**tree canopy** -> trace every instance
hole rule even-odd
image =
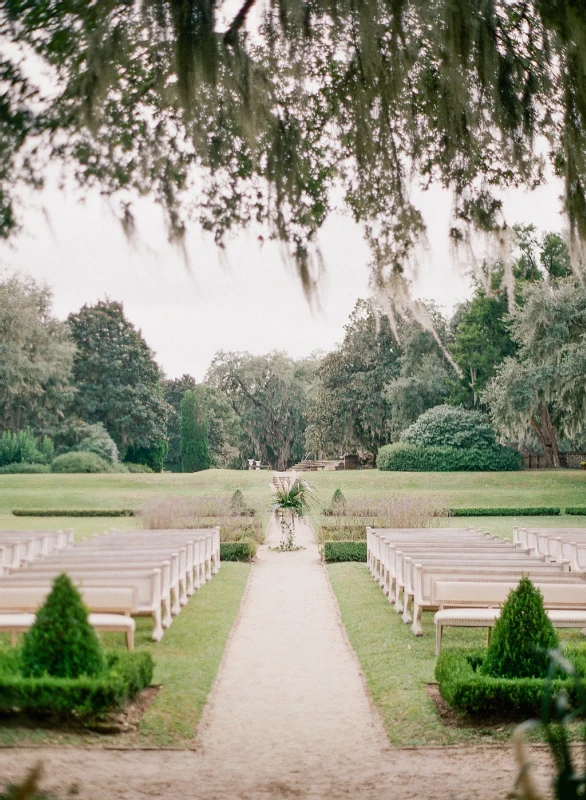
[[[49,156],[70,166],[77,180],[119,198],[122,222],[132,228],[132,196],[149,192],[165,208],[172,237],[182,236],[186,219],[193,217],[221,243],[234,228],[261,223],[294,254],[303,284],[309,292],[319,261],[317,233],[342,196],[344,207],[362,227],[371,249],[373,286],[391,288],[396,303],[405,298],[404,280],[416,245],[424,239],[425,224],[413,192],[434,184],[450,189],[455,199],[450,231],[454,243],[467,243],[476,230],[505,240],[507,232],[499,191],[511,186],[536,187],[550,170],[563,179],[563,202],[574,246],[586,240],[586,7],[581,0],[468,0],[374,0],[356,3],[352,0],[244,0],[232,19],[226,18],[228,4],[217,0],[116,0],[83,4],[68,0],[0,0],[2,102],[0,234],[7,236],[18,226],[22,184],[40,185]]]

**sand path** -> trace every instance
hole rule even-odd
[[[150,797],[181,797],[208,800],[284,798],[297,797],[321,799],[428,798],[502,800],[511,789],[515,770],[509,748],[494,747],[391,749],[379,716],[371,704],[356,657],[348,642],[339,617],[338,608],[309,526],[299,525],[297,536],[304,549],[291,553],[278,553],[261,547],[253,569],[237,623],[233,631],[192,751],[125,751],[57,748],[0,750],[0,776],[21,778],[24,766],[43,758],[46,777],[42,785],[65,794],[72,783],[77,784],[77,796],[85,800],[135,800]],[[276,525],[269,529],[268,545],[277,544],[279,532]]]

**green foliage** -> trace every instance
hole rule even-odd
[[[130,473],[143,474],[148,474],[154,472],[149,465],[140,463],[139,464],[125,461],[123,465],[126,471]]]
[[[143,337],[126,318],[121,302],[99,301],[96,305],[83,307],[79,312],[68,317],[68,325],[77,348],[73,370],[77,390],[74,406],[79,417],[90,423],[102,423],[117,445],[122,458],[130,446],[142,448],[158,447],[161,442],[166,440],[166,420],[168,409],[162,395],[162,373]]]
[[[392,471],[436,471],[440,472],[461,471],[502,471],[519,470],[522,466],[522,456],[518,451],[495,444],[491,447],[478,448],[418,447],[409,443],[399,442],[380,448],[376,464],[378,469]]]
[[[516,508],[498,507],[476,508],[461,507],[449,509],[448,515],[454,517],[483,516],[556,516],[560,515],[561,511],[560,507],[536,507]],[[586,514],[586,508],[579,512]],[[565,513],[569,513],[567,509]]]
[[[482,674],[495,678],[546,678],[549,664],[549,650],[556,648],[559,644],[558,636],[544,608],[542,594],[527,577],[523,577],[516,589],[512,590],[502,608],[501,614],[495,625],[490,645],[481,668]]]
[[[284,470],[294,461],[301,459],[304,453],[304,435],[308,405],[307,386],[317,365],[317,360],[310,358],[296,361],[285,353],[276,351],[258,357],[249,353],[219,351],[214,357],[206,376],[206,383],[227,400],[238,419],[238,427],[230,423],[238,437],[239,449],[243,459],[254,457],[278,470]],[[206,413],[210,425],[209,432],[210,444],[214,433],[214,420],[218,418],[219,409],[209,408]],[[208,409],[210,401],[203,397],[202,404]]]
[[[247,540],[235,542],[221,542],[220,547],[220,557],[221,561],[240,561],[249,562],[253,560],[256,554],[257,548],[257,542],[253,539],[247,539]]]
[[[93,628],[88,621],[88,612],[83,604],[81,596],[67,575],[63,573],[56,578],[43,606],[38,610],[34,624],[25,635],[22,649],[20,666],[23,676],[29,678],[40,678],[47,676],[58,678],[78,678],[82,676],[95,677],[101,675],[105,669],[105,658],[100,642]]]
[[[36,464],[47,464],[51,462],[54,452],[54,443],[49,437],[44,437],[39,441],[30,428],[14,432],[5,431],[0,438],[0,466],[4,466],[17,463]]]
[[[20,474],[47,473],[51,471],[51,469],[47,464],[19,463],[13,463],[0,467],[0,474]]]
[[[127,449],[125,457],[131,464],[147,466],[150,472],[162,472],[164,461],[168,451],[168,444],[166,440],[162,440],[149,447],[131,446]]]
[[[16,516],[33,517],[130,517],[135,515],[134,511],[130,509],[80,509],[78,508],[58,509],[12,508],[11,513]]]
[[[271,490],[273,497],[273,503],[272,507],[273,511],[286,512],[290,513],[292,517],[303,517],[318,499],[314,488],[310,482],[302,478],[296,477],[292,474],[291,476],[281,477],[277,478],[271,485]]]
[[[325,541],[323,544],[323,558],[326,563],[345,562],[351,561],[356,562],[366,562],[367,556],[366,541]]]
[[[104,660],[102,673],[93,677],[83,673],[78,677],[55,677],[46,673],[33,677],[20,674],[13,661],[4,655],[0,656],[0,712],[11,713],[16,708],[25,713],[39,717],[67,718],[74,714],[76,719],[95,715],[121,707],[152,682],[153,664],[151,654],[144,652],[109,653]]]
[[[577,506],[575,507],[566,507],[565,514],[569,515],[580,516],[586,516],[586,506]]]
[[[534,717],[542,712],[545,697],[549,697],[552,702],[564,692],[571,697],[575,696],[575,685],[573,681],[560,679],[550,680],[543,678],[529,677],[519,678],[491,677],[483,673],[484,653],[471,653],[465,650],[443,650],[438,657],[435,672],[441,694],[451,707],[460,712],[479,717],[520,718]]]
[[[164,398],[170,408],[167,420],[167,433],[169,448],[163,465],[166,470],[174,472],[181,472],[182,468],[180,448],[181,442],[180,428],[181,412],[181,402],[186,391],[195,389],[197,383],[191,375],[185,374],[179,379],[164,380],[163,385]]]
[[[242,491],[240,489],[236,489],[233,494],[230,500],[230,507],[232,515],[237,516],[248,516],[250,517],[255,516],[256,512],[254,508],[249,508],[246,504]]]
[[[102,423],[96,423],[91,425],[81,422],[76,425],[73,435],[75,441],[69,449],[73,451],[90,452],[95,454],[110,464],[115,464],[119,462],[119,455],[117,445]]]
[[[52,431],[67,411],[73,395],[71,376],[75,347],[66,325],[52,315],[52,293],[48,286],[27,278],[13,276],[0,281],[0,412],[3,430],[14,432],[30,427],[36,431]],[[5,142],[4,127],[0,136],[0,152]]]
[[[336,488],[332,496],[329,509],[332,515],[337,516],[342,516],[346,514],[347,508],[347,502],[345,496],[340,488]]]
[[[110,465],[94,453],[86,452],[69,452],[56,457],[51,464],[51,471],[58,473],[104,473],[110,471]]]
[[[423,414],[407,429],[401,434],[400,441],[421,447],[475,448],[480,449],[494,446],[496,441],[495,434],[486,416],[481,413],[447,405],[440,405],[428,410]]]
[[[199,401],[198,393],[192,389],[185,393],[181,402],[181,455],[183,472],[196,472],[209,469],[211,465],[211,460],[208,445],[208,437],[209,425]]]

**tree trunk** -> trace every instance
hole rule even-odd
[[[539,411],[539,421],[532,417],[531,420],[531,427],[539,439],[543,447],[547,466],[556,468],[560,467],[560,457],[556,433],[551,420],[548,407],[546,402],[540,400],[538,409]]]

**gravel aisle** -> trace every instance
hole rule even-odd
[[[338,609],[309,526],[300,525],[296,536],[305,549],[292,553],[278,553],[260,547],[237,623],[228,644],[222,665],[199,729],[194,751],[164,752],[57,749],[0,751],[0,775],[8,777],[22,777],[24,767],[43,757],[46,779],[43,784],[64,794],[72,783],[77,784],[77,796],[84,800],[135,800],[145,797],[254,800],[297,797],[316,799],[425,798],[491,800],[503,799],[512,787],[514,768],[509,747],[400,750],[389,746],[380,718],[371,705],[356,658],[340,622]],[[278,544],[279,529],[273,525],[267,544]]]

